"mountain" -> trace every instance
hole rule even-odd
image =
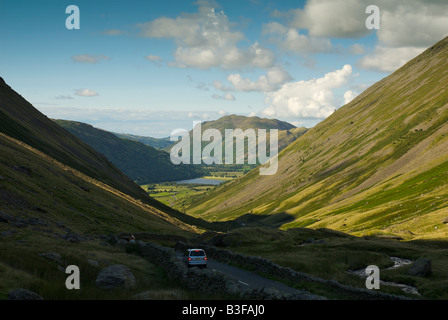
[[[129,134],[116,133],[112,132],[115,135],[120,138],[123,138],[140,142],[148,146],[150,146],[156,149],[163,150],[169,150],[169,149],[174,143],[168,138],[157,138],[141,136]]]
[[[0,132],[23,143],[62,164],[81,173],[87,177],[105,185],[114,190],[139,201],[144,205],[169,215],[175,219],[179,219],[188,224],[206,227],[210,225],[200,219],[193,218],[169,207],[150,197],[144,190],[112,164],[106,157],[95,150],[78,138],[48,118],[36,109],[19,94],[6,84],[4,80],[0,77]]]
[[[289,123],[275,119],[271,119],[256,117],[249,117],[237,115],[229,115],[221,117],[217,120],[211,121],[207,121],[202,124],[202,128],[205,130],[210,129],[216,129],[222,132],[226,129],[236,129],[238,128],[243,130],[252,129],[268,129],[289,130],[297,127]]]
[[[376,234],[397,235],[403,238],[443,238],[448,236],[448,118],[448,38],[445,38],[409,62],[392,74],[373,85],[348,104],[308,131],[279,154],[279,168],[274,176],[261,176],[256,170],[217,189],[194,204],[187,212],[197,216],[222,220],[254,216],[263,217],[266,224],[276,223],[284,228],[298,227],[329,228],[357,235]]]
[[[136,198],[148,200],[146,193],[137,185],[123,173],[109,162],[106,157],[96,151],[42,114],[20,95],[8,86],[2,78],[0,78],[0,131],[14,138],[23,142],[32,147],[37,149],[60,162],[108,185]]]
[[[32,239],[37,236],[39,240],[46,237],[51,238],[45,241],[45,245],[49,245],[57,239],[62,240],[68,240],[71,235],[73,240],[107,234],[116,234],[124,231],[133,232],[148,232],[174,234],[185,236],[193,233],[195,229],[163,212],[106,184],[64,164],[33,147],[26,144],[3,133],[0,133],[0,152],[2,156],[0,160],[0,237],[12,235],[18,235],[24,239]]]
[[[202,174],[196,166],[190,165],[181,165],[177,166],[171,163],[170,156],[167,152],[162,151],[146,145],[140,142],[118,137],[114,133],[99,129],[87,124],[73,121],[61,120],[53,120],[59,125],[86,143],[94,149],[102,154],[119,169],[139,185],[162,182],[185,180],[200,177]]]
[[[213,121],[209,121],[201,123],[201,137],[206,130],[217,130],[221,134],[222,144],[222,161],[228,169],[230,165],[225,163],[225,133],[227,129],[235,130],[241,128],[241,132],[234,131],[234,137],[244,137],[245,141],[248,139],[246,134],[247,130],[253,129],[258,142],[258,130],[262,129],[266,130],[266,147],[269,152],[270,136],[270,130],[274,129],[278,130],[278,150],[282,150],[306,132],[307,128],[298,128],[289,123],[275,119],[271,119],[256,117],[248,117],[237,115],[228,115]],[[190,138],[190,157],[193,157],[193,144],[194,130],[190,130],[189,134]],[[234,139],[233,143],[234,147],[234,160],[233,162],[235,169],[241,165],[236,165],[236,149],[237,139]],[[244,157],[246,165],[248,161],[248,144],[246,141],[244,147],[245,159]],[[212,143],[209,141],[202,141],[201,146],[202,151],[203,149]],[[258,153],[258,144],[256,146],[256,150]],[[203,161],[206,157],[203,154]]]
[[[132,296],[147,289],[168,292],[182,290],[179,285],[166,280],[166,273],[156,265],[123,247],[110,245],[118,241],[113,235],[136,233],[138,241],[153,237],[174,241],[190,238],[197,235],[197,229],[173,217],[176,212],[164,206],[151,198],[100,154],[40,113],[1,80],[0,85],[0,291],[0,300],[8,299],[12,291],[30,290],[48,300],[85,300],[132,299]],[[103,290],[95,285],[98,274],[104,268],[113,264],[121,264],[129,267],[136,279],[136,291],[122,290]],[[80,269],[81,290],[67,290],[65,267],[74,265]],[[149,203],[160,205],[162,211]],[[189,295],[181,295],[187,299]]]
[[[240,129],[244,131],[248,129],[254,129],[257,134],[259,129],[265,129],[267,132],[267,138],[269,142],[269,130],[274,129],[278,129],[278,147],[280,151],[290,144],[307,131],[307,129],[303,127],[298,128],[289,123],[275,119],[261,118],[256,116],[248,117],[237,115],[229,115],[214,121],[207,121],[202,124],[202,131],[209,129],[216,129],[220,131],[223,137],[226,129]]]

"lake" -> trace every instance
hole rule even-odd
[[[209,185],[213,185],[215,186],[220,184],[224,182],[224,180],[213,179],[195,178],[197,179],[184,180],[180,181],[176,181],[177,184],[196,184]]]

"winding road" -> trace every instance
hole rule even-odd
[[[303,291],[290,287],[280,282],[270,279],[264,277],[249,271],[220,262],[209,258],[207,264],[207,268],[212,271],[219,272],[226,274],[237,280],[242,287],[247,287],[248,289],[271,288],[276,288],[279,292],[292,294],[295,293],[303,293]],[[182,253],[177,251],[177,257],[182,260]]]

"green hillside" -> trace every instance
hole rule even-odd
[[[237,115],[229,115],[213,121],[209,121],[201,123],[201,137],[206,130],[214,129],[220,132],[222,140],[222,161],[223,165],[213,164],[212,166],[228,170],[233,167],[236,171],[244,169],[241,165],[236,164],[236,149],[237,141],[236,137],[244,137],[244,162],[248,165],[248,139],[246,134],[246,130],[254,130],[257,139],[256,154],[258,154],[258,130],[262,129],[266,130],[266,144],[267,152],[269,152],[270,138],[270,130],[274,129],[278,129],[278,151],[282,150],[306,132],[307,128],[298,128],[289,123],[275,119],[271,119],[256,117],[248,117]],[[236,130],[241,128],[242,134],[238,134],[238,132],[234,130],[233,151],[233,160],[232,164],[225,163],[225,133],[227,129]],[[193,157],[193,135],[194,130],[189,131],[190,141],[190,158]],[[210,141],[202,141],[201,146],[201,151],[212,143]],[[207,157],[203,153],[202,157],[203,161]],[[254,163],[250,167],[255,168]],[[257,165],[259,163],[257,158]]]
[[[115,135],[120,138],[124,138],[126,139],[140,142],[148,146],[150,146],[156,149],[162,150],[166,150],[170,148],[174,143],[168,138],[157,138],[128,134],[116,133],[112,133]]]
[[[286,228],[296,227],[331,228],[358,235],[371,234],[392,234],[407,238],[447,238],[448,226],[444,222],[448,216],[448,39],[445,38],[408,63],[391,75],[377,83],[313,128],[280,153],[278,173],[272,176],[260,176],[256,170],[217,189],[211,194],[201,199],[187,211],[192,214],[211,220],[222,220],[233,219],[248,213],[264,216]]]
[[[7,85],[1,77],[0,80],[0,131],[29,145],[39,150],[61,162],[80,171],[89,176],[99,180],[131,196],[151,202],[144,191],[110,162],[105,157],[64,129],[56,124],[36,109],[26,100]]]
[[[137,141],[117,137],[115,134],[99,129],[87,124],[73,121],[63,120],[53,120],[59,125],[86,143],[94,149],[102,154],[119,169],[139,185],[161,182],[173,181],[190,179],[200,177],[202,173],[196,166],[183,165],[177,166],[171,163],[170,156],[167,152],[161,151]]]

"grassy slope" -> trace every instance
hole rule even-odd
[[[150,201],[144,192],[131,180],[108,161],[105,157],[59,126],[54,123],[36,109],[22,97],[8,86],[1,78],[0,81],[0,131],[10,136],[20,140],[62,162],[92,177],[110,185],[132,196]]]
[[[99,236],[127,232],[144,232],[182,236],[187,238],[196,235],[196,229],[177,220],[172,217],[70,167],[17,140],[0,133],[0,213],[20,219],[18,224],[12,220],[0,219],[0,300],[6,298],[11,289],[22,287],[35,291],[46,299],[129,299],[136,294],[150,289],[152,298],[167,299],[189,299],[198,297],[169,279],[162,270],[151,262],[136,255],[130,255],[119,249],[105,245]],[[132,291],[121,290],[108,292],[95,287],[95,279],[101,269],[108,265],[117,263],[129,266],[137,278],[137,287]],[[81,290],[68,291],[65,287],[65,280],[67,276],[63,271],[58,270],[58,266],[65,267],[72,264],[77,265],[81,271]],[[91,237],[91,240],[75,244],[63,239],[68,233]],[[38,255],[47,252],[61,253],[63,261],[59,263],[42,258]],[[88,259],[98,261],[98,266],[88,264]]]
[[[202,135],[207,130],[213,129],[220,131],[222,142],[222,161],[225,166],[229,168],[233,165],[236,168],[241,165],[236,165],[236,151],[237,139],[234,137],[239,137],[238,132],[234,132],[233,151],[233,163],[231,164],[225,163],[225,142],[226,137],[225,133],[226,129],[230,129],[234,130],[238,129],[242,129],[242,136],[250,129],[254,130],[257,139],[256,143],[255,158],[259,164],[257,156],[258,148],[258,130],[262,129],[266,129],[266,145],[267,151],[269,154],[270,138],[270,129],[278,129],[278,150],[282,150],[292,143],[306,132],[308,128],[298,128],[289,123],[275,119],[271,119],[256,117],[248,117],[236,115],[229,115],[213,121],[208,121],[201,124]],[[244,162],[248,164],[248,148],[247,137],[246,135],[244,146]],[[190,157],[193,158],[193,130],[189,131],[190,139]],[[201,146],[201,150],[205,151],[203,149],[212,143],[209,141],[202,141]],[[206,157],[204,153],[202,156],[203,162]],[[252,164],[251,167],[256,166]]]
[[[104,155],[119,169],[139,185],[152,183],[190,179],[198,177],[203,174],[193,166],[176,166],[172,164],[168,153],[163,151],[157,150],[140,142],[119,138],[112,133],[95,128],[90,125],[74,121],[60,120],[53,120],[59,125],[85,142],[97,151]]]
[[[244,130],[252,128],[253,129],[268,129],[289,130],[295,128],[293,125],[279,120],[256,117],[248,117],[236,115],[228,115],[230,116],[225,116],[217,120],[204,122],[202,126],[204,130],[209,129],[216,129],[222,132],[226,129],[234,129],[238,128]]]
[[[165,149],[171,147],[174,143],[168,138],[157,138],[141,136],[129,134],[117,133],[112,133],[118,137],[140,142],[146,145],[160,150]]]
[[[227,244],[224,249],[252,256],[262,256],[282,266],[322,278],[335,280],[343,284],[355,287],[365,288],[365,280],[348,272],[350,270],[361,270],[372,264],[377,266],[381,269],[380,276],[382,281],[392,282],[409,285],[417,288],[421,296],[409,294],[409,297],[421,299],[448,299],[448,250],[445,241],[424,240],[408,241],[399,241],[374,237],[358,237],[327,229],[291,228],[287,230],[279,230],[271,228],[249,227],[233,230],[225,235],[223,242]],[[410,265],[387,270],[394,265],[390,257],[398,257],[413,260],[424,258],[432,260],[432,274],[428,277],[420,277],[408,275]],[[302,281],[289,284],[316,294],[320,294],[333,299],[348,299],[345,295],[337,294],[330,288]],[[406,295],[401,289],[389,286],[383,283],[379,291],[402,295]]]
[[[0,131],[29,145],[41,151],[64,164],[69,166],[124,193],[166,213],[187,223],[207,227],[209,224],[184,214],[165,205],[149,197],[145,191],[119,170],[101,154],[96,151],[81,140],[53,122],[35,108],[21,96],[7,85],[0,77]]]
[[[234,218],[249,212],[260,214],[286,213],[295,219],[284,228],[301,226],[334,228],[354,234],[385,233],[399,234],[406,238],[430,237],[437,238],[447,238],[447,226],[441,222],[448,214],[448,138],[448,37],[432,47],[390,76],[378,82],[304,135],[280,153],[278,173],[272,176],[260,176],[256,170],[223,186],[191,208],[188,212],[205,218],[222,220]]]

